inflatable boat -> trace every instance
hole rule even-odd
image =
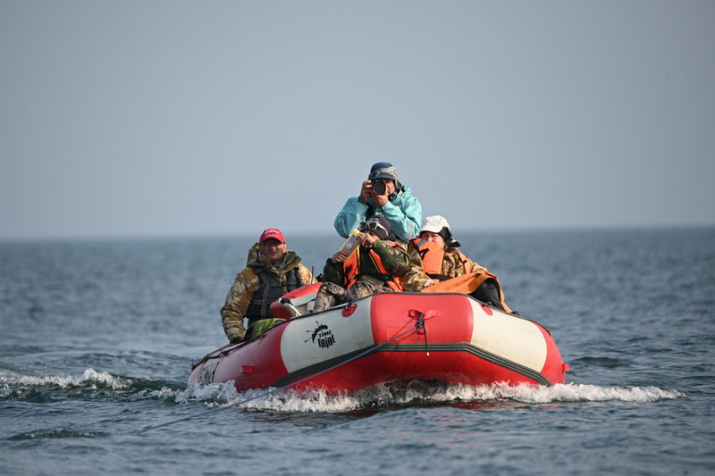
[[[374,295],[318,313],[312,313],[312,305],[320,283],[297,289],[275,302],[270,308],[279,324],[252,340],[219,348],[194,364],[188,381],[188,385],[233,382],[238,391],[262,388],[324,389],[329,392],[355,391],[381,384],[418,381],[471,385],[487,385],[496,383],[541,385],[548,386],[564,382],[568,364],[564,363],[550,332],[535,321],[492,308],[462,293],[390,293]]]

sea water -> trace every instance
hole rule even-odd
[[[239,393],[229,384],[185,387],[192,362],[225,343],[218,312],[236,273],[243,268],[253,237],[201,239],[0,243],[0,473],[4,475],[174,474],[178,475],[411,474],[711,474],[715,469],[715,228],[461,234],[462,251],[499,276],[509,306],[550,329],[570,370],[565,385],[542,387],[412,385],[398,388],[387,386],[339,396],[255,390]],[[336,236],[290,236],[289,244],[318,275],[327,257],[344,241]]]

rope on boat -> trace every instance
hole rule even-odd
[[[428,357],[430,352],[427,349],[427,337],[426,328],[424,320],[424,312],[420,312],[419,315],[410,315],[418,320],[413,327],[379,344],[375,344],[364,351],[343,362],[341,362],[331,367],[288,384],[265,392],[256,396],[222,407],[217,408],[193,415],[168,422],[158,425],[146,427],[136,432],[140,434],[149,431],[172,425],[181,422],[202,417],[239,406],[254,400],[265,397],[277,392],[281,391],[309,380],[372,353],[381,347],[389,344],[415,330],[423,330],[425,335],[425,347]]]
[[[424,334],[425,348],[426,356],[430,357],[428,345],[427,330],[425,323],[425,313],[417,310],[412,310],[408,312],[408,316],[418,319],[414,328],[419,334],[421,330]]]

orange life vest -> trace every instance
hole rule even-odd
[[[428,241],[417,237],[412,242],[417,249],[422,260],[424,272],[437,283],[420,291],[426,293],[455,292],[469,294],[473,292],[487,279],[492,278],[497,285],[502,306],[508,312],[512,312],[504,301],[504,297],[497,276],[480,267],[469,260],[461,251],[457,250],[459,260],[463,263],[464,271],[463,275],[455,278],[452,271],[449,276],[442,274],[445,249],[437,243]]]
[[[359,246],[343,263],[344,276],[343,283],[345,288],[348,289],[358,281],[360,274],[360,260],[361,252],[365,250]],[[388,273],[378,254],[372,249],[370,249],[367,258],[371,259],[375,266],[384,278],[378,278],[383,280],[393,291],[400,292],[404,291],[404,286],[399,277],[393,276]],[[404,250],[404,247],[397,243],[390,241],[385,241],[388,245],[398,247]]]
[[[436,242],[429,241],[419,238],[412,240],[420,256],[425,273],[436,281],[442,281],[454,277],[453,271],[448,275],[443,275],[443,264],[445,252],[445,248]],[[457,250],[459,259],[463,264],[465,274],[472,272],[472,265],[466,256],[461,251]]]

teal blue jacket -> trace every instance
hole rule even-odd
[[[350,197],[335,219],[334,226],[339,235],[345,238],[349,236],[353,229],[357,229],[360,222],[365,221],[373,215],[382,215],[390,222],[392,232],[399,241],[405,243],[417,236],[421,225],[422,217],[422,209],[421,204],[417,198],[413,196],[410,187],[404,187],[403,191],[399,193],[397,197],[389,202],[382,208],[377,207],[370,198],[367,204],[360,203],[357,197]]]

